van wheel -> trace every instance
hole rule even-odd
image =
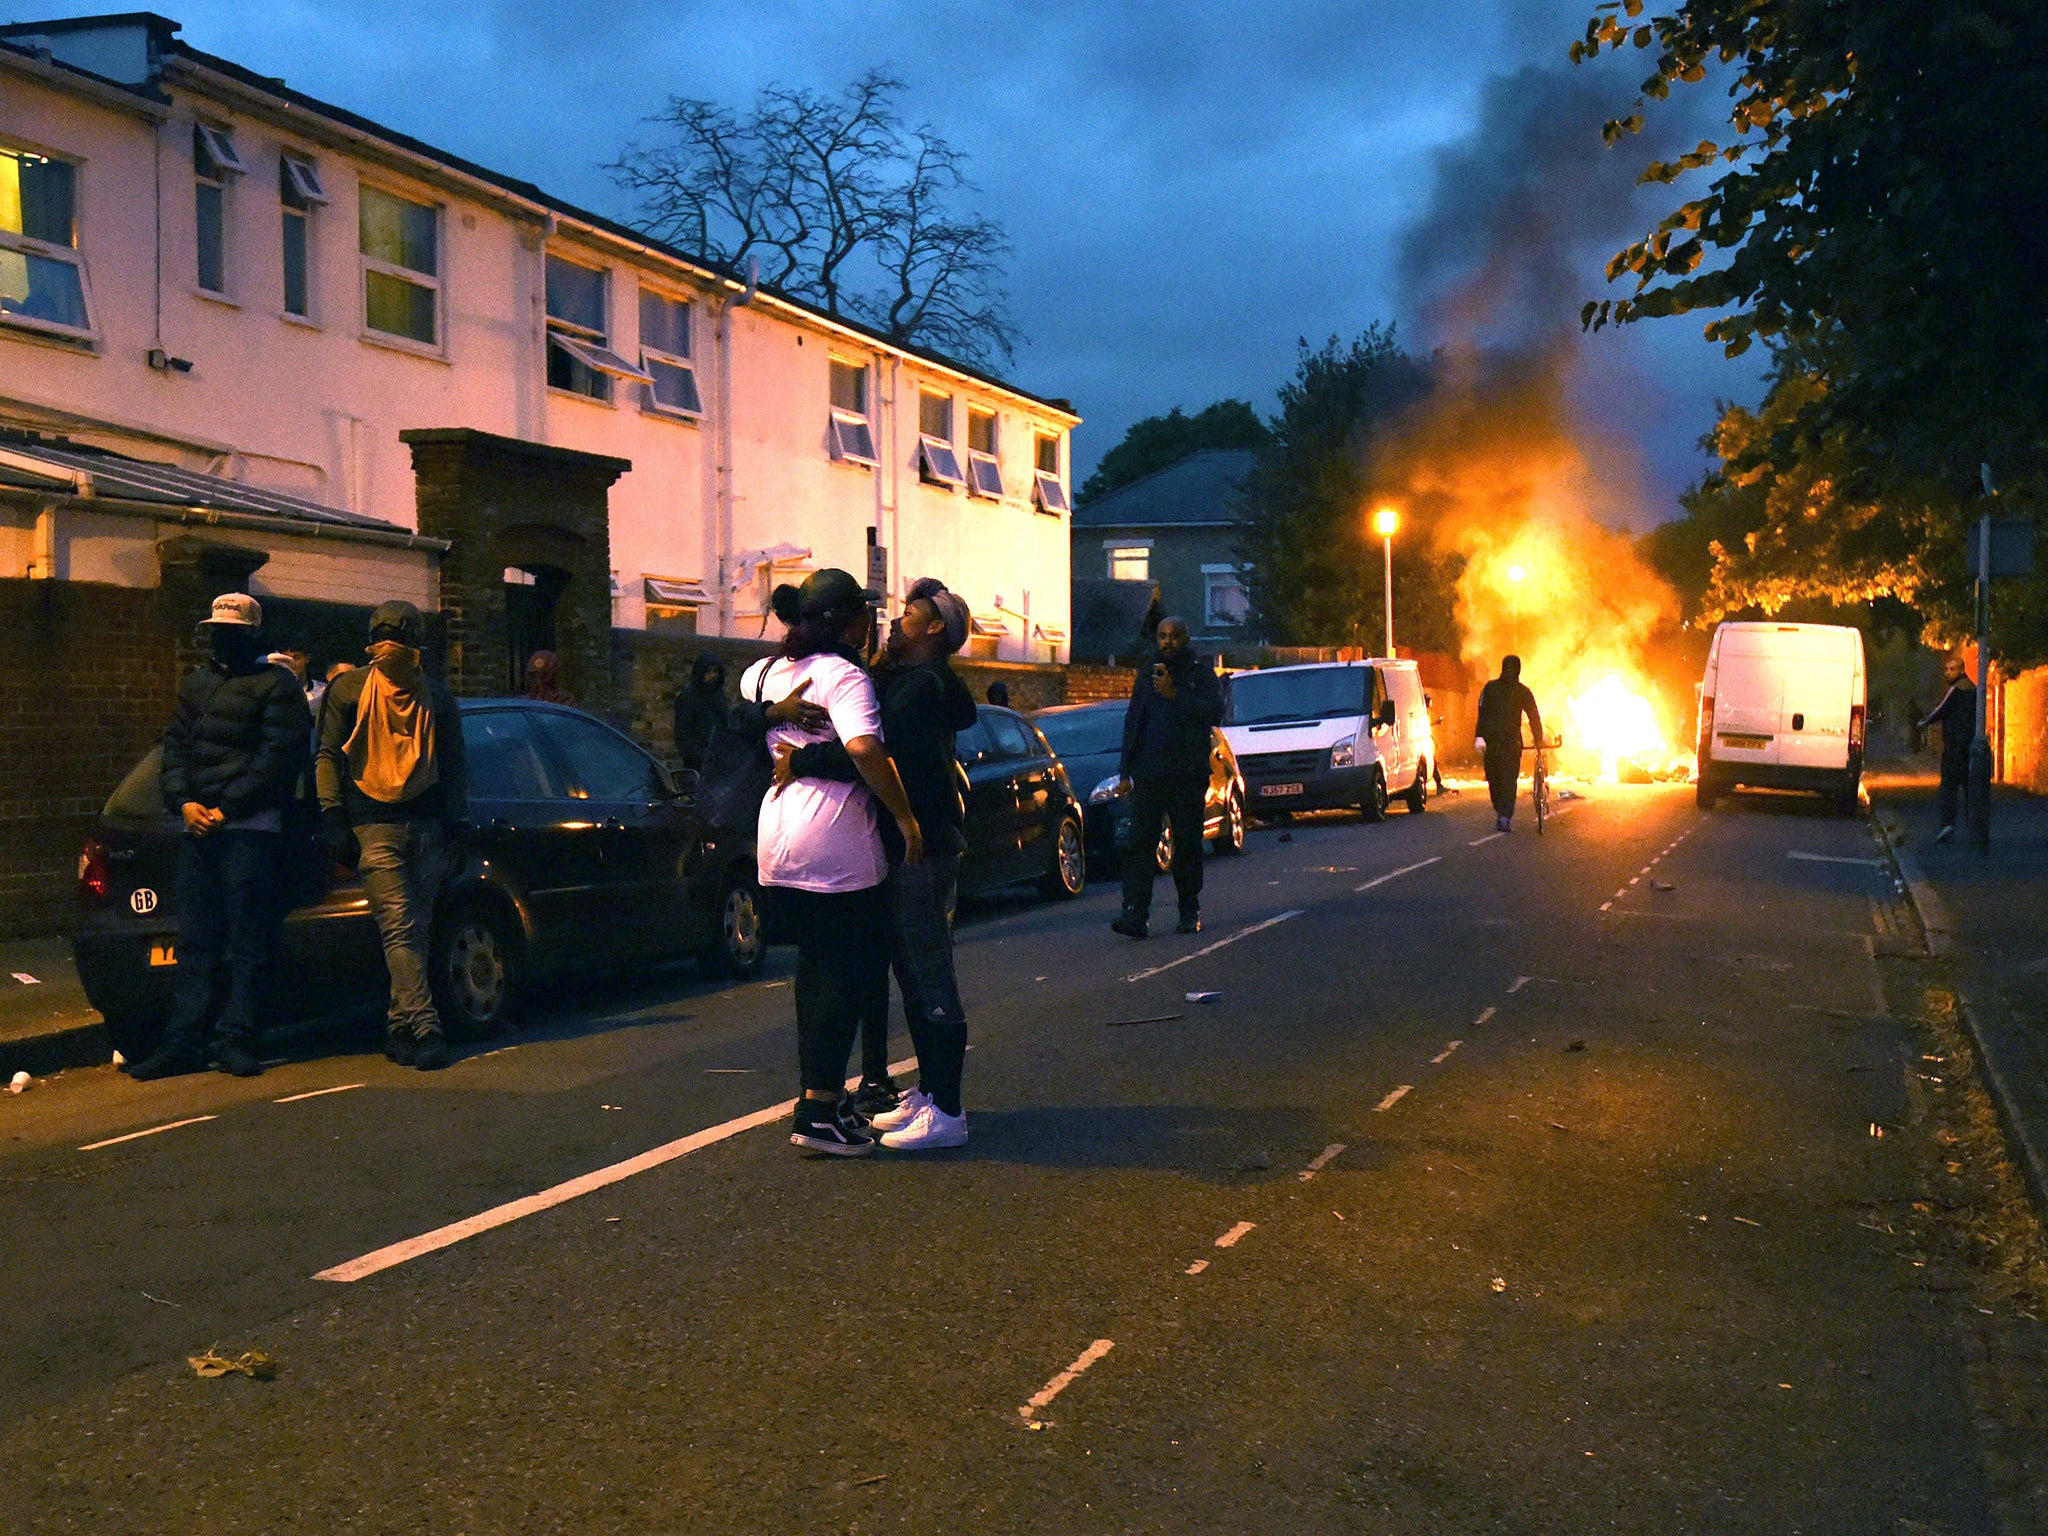
[[[1696,779],[1696,804],[1701,811],[1711,811],[1722,793],[1722,786],[1709,775],[1703,773]]]
[[[1417,774],[1414,784],[1405,792],[1404,799],[1409,814],[1420,814],[1426,811],[1429,786],[1429,764],[1425,761],[1419,761]]]
[[[435,937],[430,975],[445,1028],[454,1039],[481,1039],[512,1026],[522,999],[524,963],[521,942],[512,924],[497,909],[474,899],[457,906],[444,918]]]
[[[1858,791],[1859,780],[1851,776],[1843,789],[1838,790],[1834,798],[1834,808],[1838,814],[1847,817],[1857,817],[1860,812],[1860,799]]]
[[[1240,855],[1245,848],[1247,832],[1245,807],[1236,790],[1232,788],[1227,797],[1223,822],[1218,834],[1216,848],[1218,855]]]
[[[1384,820],[1389,807],[1389,793],[1383,769],[1376,764],[1371,771],[1366,791],[1360,803],[1360,807],[1363,818],[1367,823],[1378,823]]]

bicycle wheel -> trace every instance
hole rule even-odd
[[[1532,784],[1532,795],[1537,831],[1542,835],[1549,805],[1548,775],[1540,760],[1533,771]]]

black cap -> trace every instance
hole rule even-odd
[[[369,635],[372,643],[384,640],[396,640],[415,649],[421,646],[424,635],[424,625],[419,609],[408,601],[391,600],[379,605],[370,616]]]
[[[825,568],[812,573],[801,585],[798,595],[800,611],[804,617],[814,617],[842,613],[850,615],[864,605],[882,601],[882,593],[864,587],[847,571],[836,568]]]

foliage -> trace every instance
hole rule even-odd
[[[955,210],[956,198],[972,190],[961,155],[929,123],[907,128],[895,109],[905,85],[883,70],[868,70],[835,97],[793,86],[768,85],[744,116],[715,102],[677,96],[653,122],[665,136],[652,146],[629,144],[607,168],[617,184],[640,198],[638,227],[704,260],[738,272],[757,260],[766,286],[871,326],[896,343],[918,344],[976,362],[1013,358],[1016,338],[1002,284],[1010,244],[997,221]]]
[[[1295,376],[1279,390],[1279,410],[1246,489],[1238,555],[1247,565],[1253,610],[1274,644],[1361,645],[1376,653],[1383,645],[1382,549],[1367,527],[1374,489],[1371,465],[1376,435],[1430,391],[1430,368],[1400,349],[1391,326],[1374,325],[1348,345],[1333,336],[1319,349],[1300,341]],[[1395,557],[1395,604],[1403,643],[1419,649],[1457,650],[1454,598],[1457,561],[1432,552],[1429,539],[1400,540]]]
[[[1176,405],[1163,415],[1148,416],[1134,423],[1115,447],[1111,447],[1079,490],[1078,501],[1086,502],[1167,467],[1196,452],[1215,449],[1256,450],[1266,445],[1268,430],[1248,402],[1233,398],[1216,402],[1189,416]]]

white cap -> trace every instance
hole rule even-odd
[[[209,618],[204,622],[215,625],[251,628],[261,628],[262,611],[256,600],[244,593],[230,592],[217,596],[212,603]]]

